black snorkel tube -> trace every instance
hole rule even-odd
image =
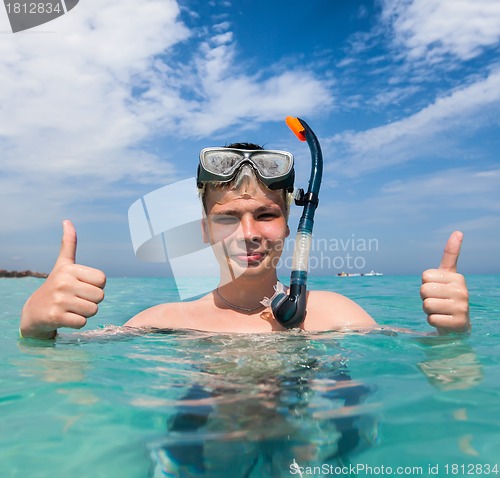
[[[295,200],[296,204],[304,207],[302,215],[299,222],[295,244],[289,294],[280,293],[274,297],[271,303],[272,312],[277,321],[286,328],[299,327],[305,319],[306,313],[306,288],[308,265],[308,259],[312,241],[312,233],[314,222],[314,216],[319,200],[319,192],[322,178],[323,164],[322,152],[318,139],[307,123],[299,118],[287,117],[286,122],[289,127],[301,141],[307,141],[311,154],[311,173],[307,193],[300,189]]]

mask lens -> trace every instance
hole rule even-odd
[[[263,177],[274,178],[283,176],[290,172],[292,166],[292,162],[291,158],[284,154],[264,152],[262,153],[254,153],[251,158],[253,162]]]
[[[241,162],[244,156],[233,151],[206,151],[203,157],[205,169],[215,174],[225,176],[229,176]]]

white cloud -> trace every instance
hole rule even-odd
[[[213,25],[214,32],[215,31],[220,31],[224,32],[230,29],[231,25],[230,22],[226,21],[223,21],[223,22]]]
[[[346,158],[331,167],[347,175],[356,175],[380,169],[411,160],[424,158],[428,155],[448,155],[454,150],[453,146],[479,128],[492,125],[500,104],[500,70],[490,72],[488,77],[457,90],[410,116],[392,123],[360,132],[347,132],[334,136],[330,141],[338,151],[333,156]],[[487,113],[492,112],[493,117]]]
[[[54,23],[55,33],[3,36],[0,46],[0,75],[3,79],[0,100],[3,110],[9,113],[0,116],[0,139],[10,152],[8,164],[18,172],[24,169],[31,171],[67,175],[73,173],[94,174],[97,170],[119,168],[114,173],[121,175],[126,168],[135,177],[145,165],[139,165],[137,154],[125,151],[149,135],[149,127],[143,118],[138,118],[131,103],[131,88],[152,57],[185,38],[189,32],[175,19],[178,13],[177,5],[173,1],[147,0],[138,9],[136,2],[125,0],[117,4],[107,4],[103,7],[97,2],[86,2]]]
[[[174,1],[146,0],[137,9],[137,3],[131,0],[116,2],[86,1],[67,14],[52,22],[25,34],[3,35],[0,45],[0,75],[2,82],[0,93],[0,147],[2,151],[0,199],[2,203],[0,218],[2,233],[39,227],[49,221],[59,220],[69,204],[108,196],[114,182],[133,178],[134,182],[148,181],[154,171],[160,180],[172,177],[173,166],[159,161],[155,156],[133,149],[152,132],[146,117],[142,118],[135,112],[131,90],[148,68],[152,58],[187,37],[190,32],[177,20],[178,8]]]
[[[406,197],[416,205],[424,205],[428,207],[440,206],[443,201],[448,201],[447,208],[464,210],[471,209],[480,209],[484,211],[500,211],[500,202],[491,199],[498,195],[500,188],[500,169],[477,170],[470,168],[460,168],[458,169],[449,169],[403,181],[399,180],[391,182],[382,187],[381,193],[391,201],[399,203]]]
[[[236,45],[232,40],[232,34],[225,32],[217,35],[202,43],[194,55],[190,64],[182,66],[175,83],[182,86],[182,91],[187,91],[188,95],[181,96],[182,105],[173,112],[168,111],[156,120],[166,125],[175,121],[176,125],[183,134],[196,137],[207,136],[230,127],[234,130],[238,128],[247,129],[253,122],[257,125],[269,121],[280,121],[291,112],[297,115],[316,115],[332,106],[332,96],[330,90],[331,83],[327,80],[317,78],[315,74],[305,68],[292,67],[285,70],[276,71],[270,67],[256,68],[239,62]],[[166,92],[173,87],[164,81],[155,85],[148,93],[148,98],[153,98],[153,104],[165,98]],[[193,98],[192,91],[197,95]]]
[[[368,99],[366,103],[374,106],[378,108],[387,106],[392,105],[396,105],[400,103],[409,97],[417,93],[422,89],[418,86],[413,86],[397,87],[395,86],[391,88],[381,91],[374,96]]]
[[[396,181],[389,181],[381,186],[375,184],[370,186],[369,192],[365,190],[366,182],[357,184],[358,188],[349,194],[351,186],[344,182],[343,187],[337,188],[336,200],[324,198],[316,214],[315,235],[319,237],[355,236],[365,238],[376,238],[381,246],[375,255],[366,255],[369,266],[387,273],[416,273],[428,267],[437,267],[444,243],[452,231],[461,230],[466,235],[460,262],[462,272],[496,271],[499,265],[498,256],[498,237],[500,233],[500,168],[467,167],[430,173],[424,173]]]
[[[336,224],[342,224],[343,229],[364,227],[373,230],[383,229],[385,231],[406,230],[423,226],[427,230],[430,225],[438,223],[440,231],[448,233],[455,229],[461,229],[465,232],[477,230],[481,228],[498,229],[500,225],[499,220],[492,220],[488,225],[487,218],[499,217],[500,211],[500,169],[457,168],[415,176],[410,179],[394,180],[374,189],[368,196],[361,191],[351,195],[343,192],[343,198],[335,203],[324,204],[318,211],[318,217],[323,216],[323,223],[327,223],[328,219]],[[484,219],[479,220],[478,215]]]
[[[480,54],[484,48],[497,44],[500,39],[500,3],[496,0],[455,0],[451,1],[433,0],[383,0],[383,18],[391,24],[395,36],[394,41],[396,45],[404,48],[410,59],[423,59],[434,62],[443,60],[445,56],[451,55],[462,60],[470,59]]]
[[[133,0],[109,1],[85,0],[69,13],[50,23],[23,34],[2,35],[0,46],[0,147],[2,158],[0,169],[1,233],[34,228],[61,218],[68,205],[126,194],[118,188],[118,182],[162,184],[175,179],[175,165],[141,149],[142,143],[157,135],[172,135],[173,130],[189,138],[204,136],[230,126],[241,125],[248,119],[260,123],[282,118],[285,112],[309,113],[330,102],[329,86],[312,73],[299,70],[284,72],[255,70],[249,75],[236,59],[236,49],[229,22],[215,24],[215,34],[199,44],[179,18],[180,8],[174,0],[144,0],[139,4]],[[175,56],[172,47],[182,48],[187,47]]]
[[[494,241],[496,246],[496,250],[498,250],[498,238],[497,234],[492,234],[492,228],[498,227],[500,223],[500,214],[498,215],[487,215],[468,220],[458,221],[451,226],[449,225],[445,225],[438,229],[438,232],[446,233],[454,229],[469,232],[480,231],[485,231],[488,236],[492,235],[493,237],[486,237],[489,239]]]
[[[361,5],[358,9],[356,16],[358,19],[362,19],[367,17],[369,14],[367,7],[363,5]]]
[[[355,58],[351,57],[346,57],[336,63],[337,68],[344,68],[352,65],[356,63],[357,61]]]

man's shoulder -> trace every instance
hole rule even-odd
[[[343,295],[336,292],[331,291],[319,290],[313,290],[308,292],[308,305],[311,306],[311,305],[320,307],[325,306],[343,306],[358,305],[350,299]]]
[[[350,299],[338,293],[329,291],[310,291],[308,296],[307,311],[310,319],[308,328],[320,328],[324,330],[344,328],[354,328],[371,327],[377,324],[370,315],[359,305]]]
[[[129,320],[124,326],[139,328],[185,328],[190,319],[193,315],[193,311],[199,307],[193,302],[171,302],[157,305],[147,309],[141,312]]]

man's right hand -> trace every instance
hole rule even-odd
[[[104,298],[104,289],[106,281],[106,276],[102,271],[75,263],[77,240],[76,230],[71,222],[67,220],[63,222],[63,237],[59,255],[52,271],[41,287],[33,293],[24,305],[21,316],[20,330],[23,337],[46,338],[55,338],[58,327],[66,327],[79,329],[86,325],[88,318],[94,316],[98,310],[98,305]]]

